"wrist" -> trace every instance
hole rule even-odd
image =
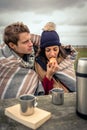
[[[47,74],[46,75],[46,79],[47,77],[50,81],[52,78],[53,77]]]

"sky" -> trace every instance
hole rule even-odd
[[[65,44],[80,45],[87,45],[87,0],[48,0],[0,0],[0,39],[2,42],[2,36],[4,28],[8,25],[14,22],[18,22],[18,21],[22,22],[28,26],[31,32],[31,33],[40,34],[41,34],[42,30],[42,29],[47,22],[54,22],[56,25],[56,30],[58,33],[59,34],[61,43]]]

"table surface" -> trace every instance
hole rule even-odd
[[[51,112],[52,115],[53,116],[36,130],[49,130],[47,129],[52,130],[87,130],[87,120],[85,120],[79,117],[76,113],[76,93],[66,93],[68,94],[64,94],[64,104],[62,105],[56,105],[52,104],[51,100],[51,96],[50,95],[46,96],[39,96],[38,99],[38,108],[40,108],[48,111]],[[16,99],[7,99],[3,100],[0,100],[0,130],[33,130],[15,121],[4,115],[5,108],[16,104],[18,103],[18,100]]]

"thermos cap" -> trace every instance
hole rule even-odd
[[[79,58],[78,61],[77,66],[77,70],[76,68],[77,73],[80,73],[87,74],[87,57],[82,57],[84,58]]]

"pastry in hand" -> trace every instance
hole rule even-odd
[[[49,63],[52,63],[56,61],[56,58],[53,57],[52,58],[51,57],[49,61],[51,62]]]

